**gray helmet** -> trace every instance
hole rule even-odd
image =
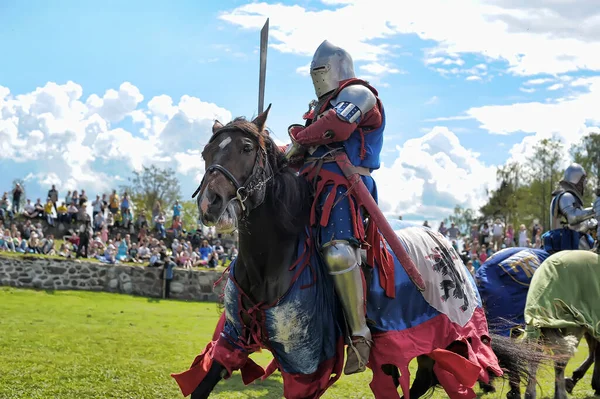
[[[578,193],[583,197],[587,175],[584,169],[581,165],[576,163],[573,163],[567,167],[564,173],[564,176],[562,181],[568,183],[577,189]]]
[[[353,63],[353,61],[349,53],[325,40],[317,49],[313,57],[310,68],[310,72],[315,90],[316,95],[319,99],[339,87],[339,82],[345,80],[355,77]]]

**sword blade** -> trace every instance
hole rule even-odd
[[[269,20],[268,17],[261,31],[260,44],[260,59],[259,82],[258,112],[258,114],[262,113],[264,109],[264,96],[265,92],[266,72],[267,53],[268,41]]]

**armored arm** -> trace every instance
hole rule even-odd
[[[335,107],[330,109],[324,116],[314,122],[309,126],[305,128],[299,129],[294,133],[294,139],[300,144],[304,146],[312,146],[332,143],[346,140],[358,126],[364,116],[375,107],[377,103],[377,99],[374,93],[368,88],[362,85],[357,84],[348,86],[341,90],[335,98],[329,102]]]
[[[559,200],[559,206],[561,211],[565,216],[569,225],[573,227],[582,222],[592,219],[595,215],[594,209],[590,207],[591,208],[582,208],[578,206],[578,202],[576,198],[572,193],[566,192],[561,197]],[[590,222],[586,223],[589,224]]]

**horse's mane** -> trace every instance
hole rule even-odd
[[[310,187],[304,178],[298,176],[294,170],[288,166],[288,161],[284,154],[271,137],[268,130],[259,131],[257,125],[243,117],[237,117],[220,129],[239,130],[257,141],[266,154],[267,160],[273,173],[273,177],[268,183],[266,189],[265,203],[274,222],[282,233],[296,235],[305,226],[308,219],[308,213],[310,209],[312,196]],[[203,151],[203,155],[213,150],[215,143],[208,143]]]

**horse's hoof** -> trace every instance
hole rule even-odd
[[[496,389],[493,385],[481,382],[480,383],[480,387],[484,394],[493,393],[497,392],[496,391]]]
[[[565,378],[565,388],[568,393],[571,394],[573,390],[576,383],[572,378]]]
[[[521,396],[519,392],[513,391],[512,390],[508,392],[506,396],[507,398],[508,399],[521,399]],[[527,395],[526,396],[527,398]]]
[[[525,399],[535,399],[535,395],[529,394],[531,393],[526,392],[524,396]]]

